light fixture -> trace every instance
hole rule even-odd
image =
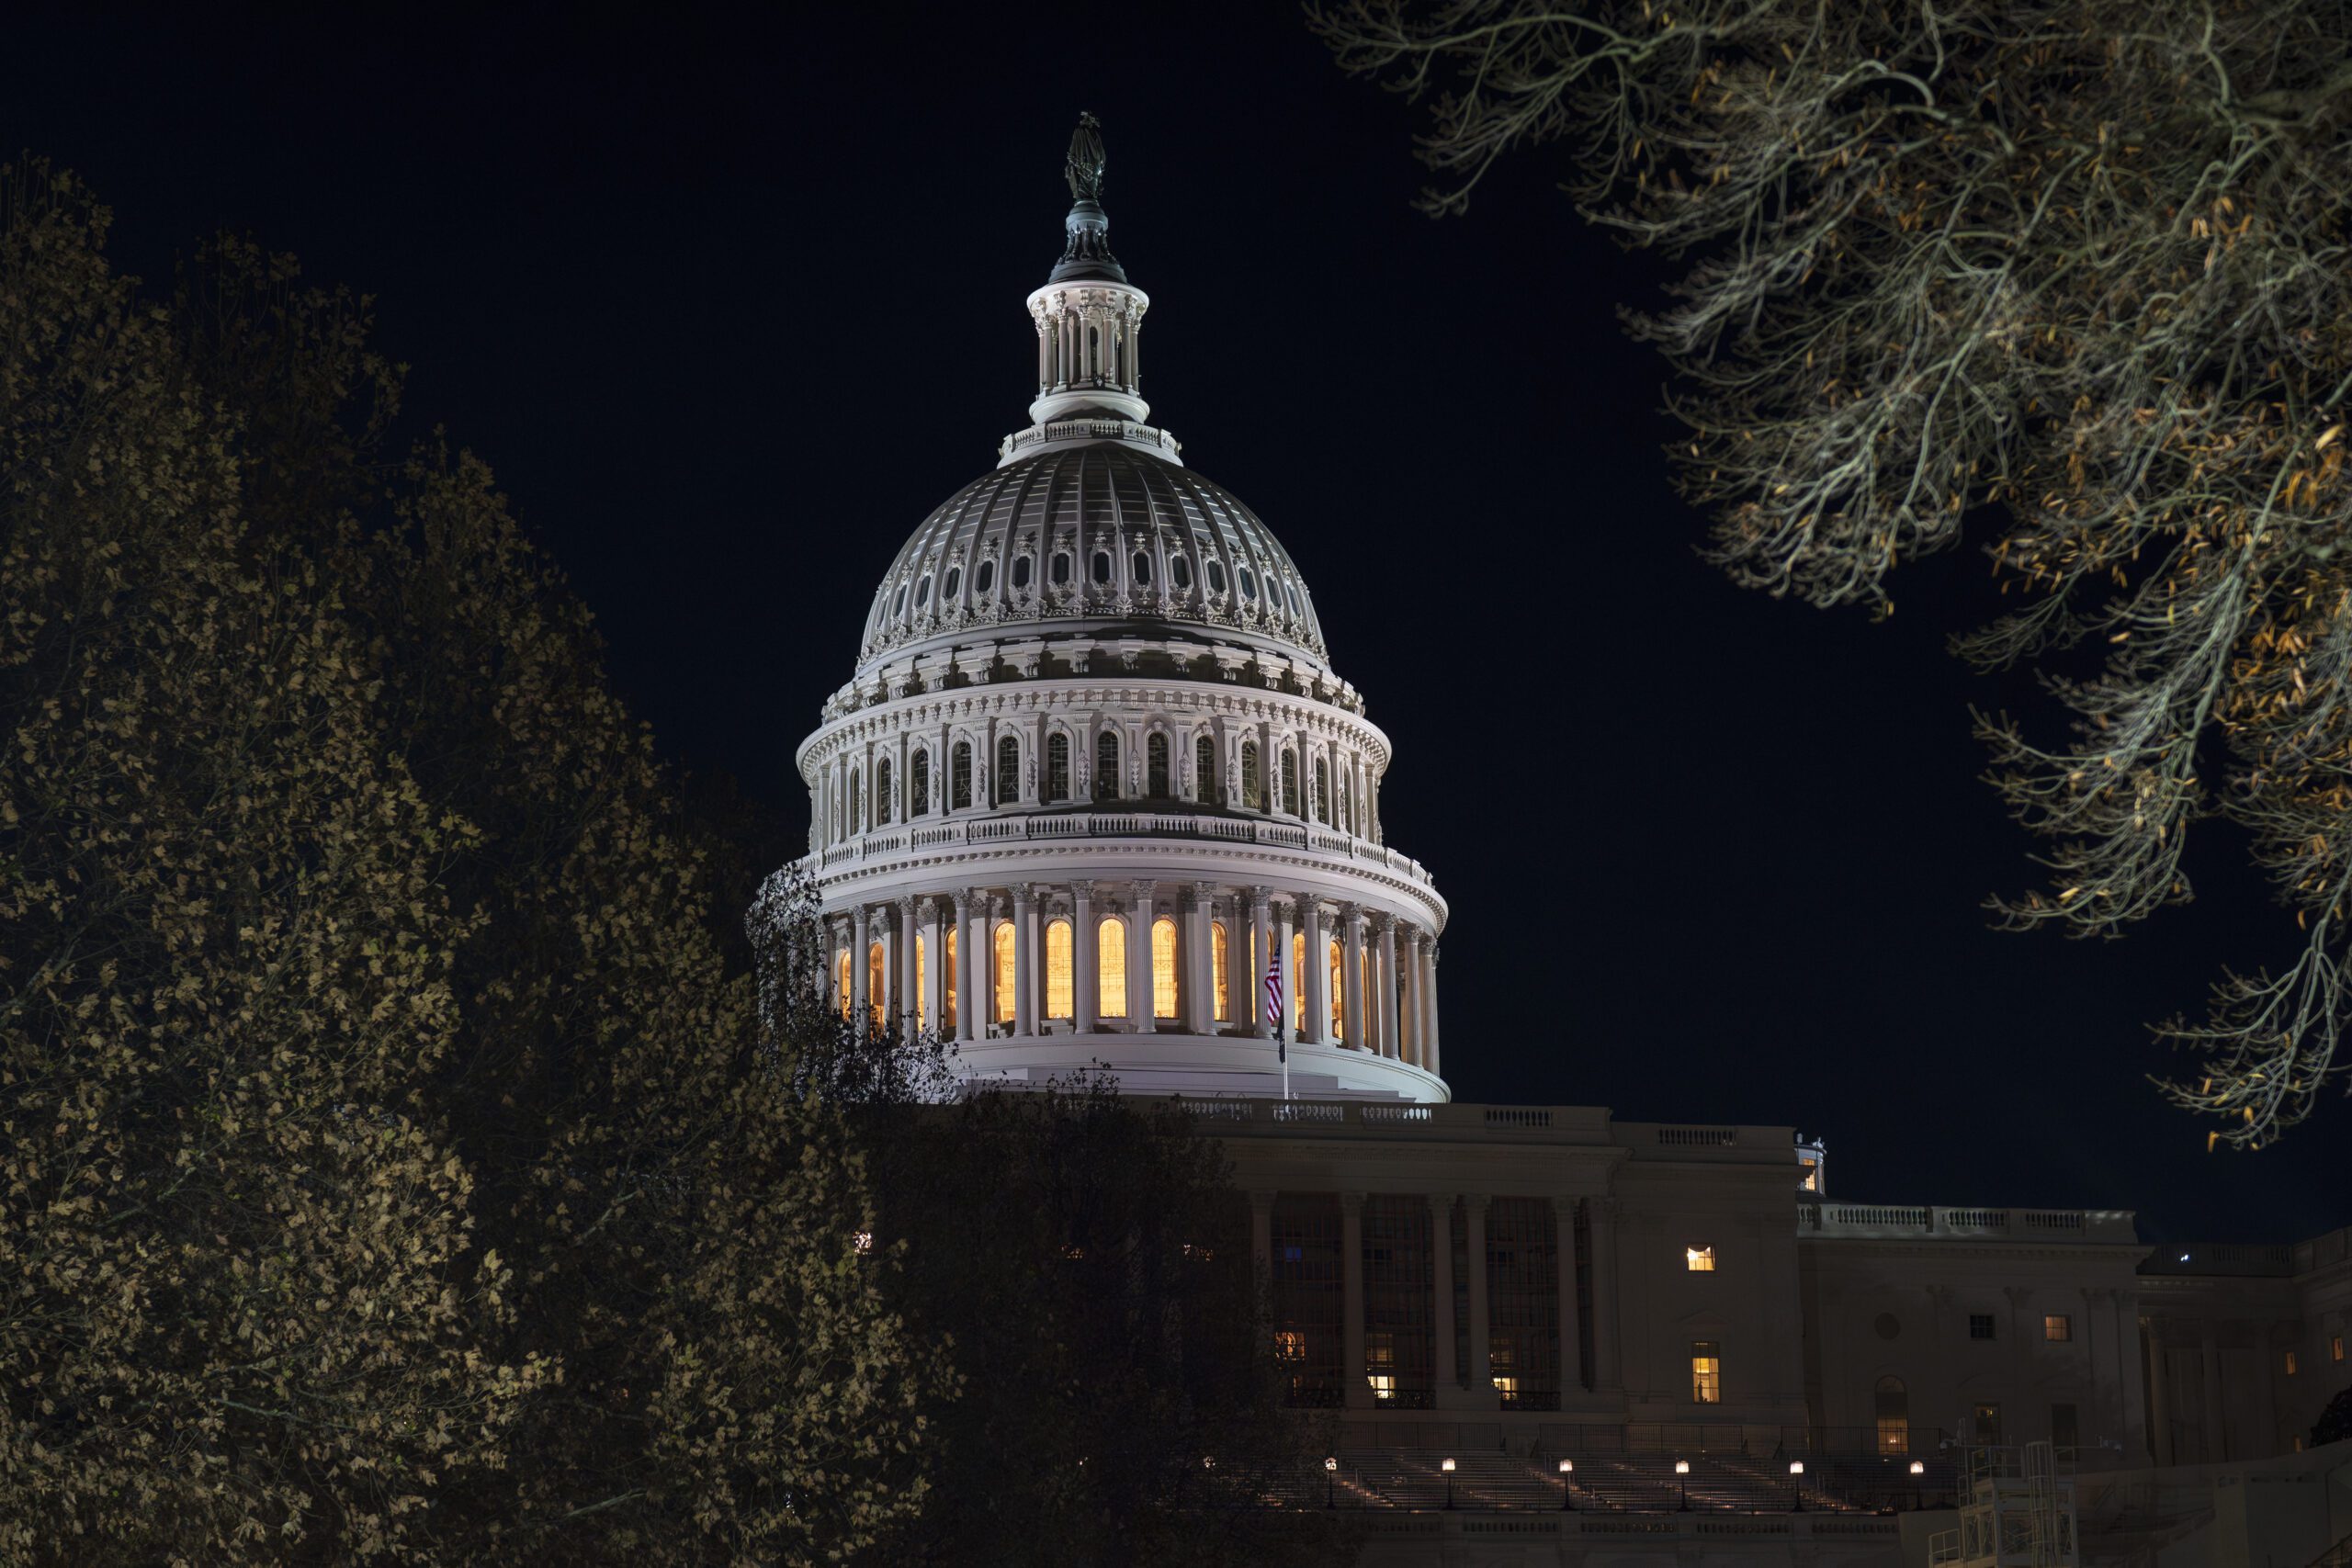
[[[1327,1472],[1335,1472],[1338,1467],[1338,1462],[1335,1457],[1327,1457],[1323,1466]]]
[[[1909,1472],[1915,1476],[1924,1475],[1925,1472],[1924,1461],[1913,1460],[1909,1466]]]
[[[1447,1458],[1442,1461],[1441,1468],[1442,1472],[1453,1473],[1457,1468],[1455,1460],[1452,1458]]]
[[[1686,1460],[1678,1459],[1675,1463],[1675,1472],[1679,1475],[1688,1475],[1690,1472],[1690,1463]]]
[[[1560,1474],[1566,1475],[1573,1473],[1574,1467],[1572,1460],[1562,1459],[1558,1463],[1557,1470]]]
[[[1213,1469],[1215,1464],[1214,1456],[1204,1456],[1203,1464],[1204,1469]]]
[[[1802,1476],[1805,1472],[1805,1465],[1802,1460],[1789,1461],[1788,1473],[1792,1476]]]
[[[2188,1252],[2182,1252],[2178,1257],[2178,1261],[2182,1263],[2187,1263],[2190,1261],[2191,1255]]]

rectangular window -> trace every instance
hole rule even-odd
[[[1989,1314],[1971,1314],[1968,1318],[1970,1337],[1974,1340],[1992,1340],[1996,1338],[1996,1317]]]
[[[1277,1352],[1288,1377],[1287,1404],[1322,1409],[1340,1405],[1342,1398],[1342,1292],[1340,1203],[1337,1193],[1284,1193],[1278,1194],[1271,1218],[1271,1303]]]
[[[2070,1450],[2078,1446],[2077,1406],[2072,1403],[2057,1403],[2051,1406],[2051,1430],[2052,1446],[2061,1450]]]
[[[1119,916],[1102,917],[1098,924],[1098,994],[1095,1004],[1097,1016],[1102,1019],[1125,1019],[1127,1015],[1126,976],[1126,926]]]
[[[1366,1336],[1366,1378],[1376,1403],[1396,1408],[1428,1409],[1433,1403],[1435,1354],[1432,1286],[1435,1260],[1432,1219],[1428,1201],[1417,1195],[1374,1195],[1365,1199],[1362,1217],[1363,1299]]]
[[[1490,1326],[1488,1375],[1500,1393],[1503,1409],[1555,1410],[1559,1407],[1557,1221],[1551,1201],[1541,1198],[1493,1198],[1488,1206],[1486,1229],[1487,1300]]]
[[[2072,1337],[2070,1314],[2046,1314],[2044,1321],[2045,1342],[2070,1342]]]
[[[2331,1338],[2331,1360],[2340,1363],[2346,1359],[2346,1343],[2344,1336],[2338,1335]]]
[[[2002,1431],[2001,1408],[1997,1404],[1980,1404],[1973,1407],[1974,1440],[1980,1444],[1997,1445],[2003,1441]]]
[[[2299,1370],[2296,1351],[2290,1349],[2285,1352],[2284,1360],[2284,1374],[2290,1377],[2297,1375]]]
[[[1691,1345],[1690,1362],[1693,1403],[1716,1404],[1721,1402],[1721,1363],[1719,1341],[1694,1341]]]
[[[1686,1247],[1686,1270],[1695,1272],[1713,1272],[1716,1267],[1714,1250],[1711,1245],[1704,1247]]]

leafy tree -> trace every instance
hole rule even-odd
[[[589,615],[521,536],[483,465],[435,439],[386,461],[400,374],[368,347],[368,302],[302,287],[293,264],[234,241],[209,245],[161,303],[106,269],[103,214],[71,180],[35,166],[0,184],[0,433],[6,481],[0,575],[0,1551],[23,1560],[817,1561],[863,1551],[923,1501],[917,1444],[944,1372],[884,1303],[888,1264],[855,1248],[871,1201],[849,1130],[762,1044],[741,928],[718,905],[738,868],[605,685]]]
[[[2159,1033],[2205,1055],[2204,1069],[2162,1086],[2177,1104],[2222,1119],[2211,1139],[2256,1146],[2308,1116],[2324,1081],[2352,1071],[2338,1044],[2352,1001],[2352,544],[2344,400],[2352,384],[2352,12],[2306,0],[1971,0],[1826,6],[1804,0],[1602,0],[1560,8],[1528,0],[1356,0],[1312,14],[1342,64],[1417,96],[1436,90],[1422,154],[1440,177],[1428,209],[1459,212],[1493,163],[1516,147],[1575,138],[1574,192],[1587,215],[1630,243],[1688,258],[1672,308],[1632,323],[1672,365],[1686,435],[1673,449],[1683,492],[1714,513],[1713,557],[1739,582],[1815,604],[1891,609],[1886,581],[1900,559],[1952,545],[1978,515],[2013,612],[1955,640],[1979,664],[2032,666],[2074,716],[2070,739],[2035,741],[2007,717],[1984,720],[2000,794],[2047,849],[2051,887],[1993,902],[2005,924],[2105,937],[2191,892],[2180,861],[2191,823],[2216,815],[2238,823],[2303,935],[2286,971],[2224,976],[2203,1021],[2169,1021]]]

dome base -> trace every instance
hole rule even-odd
[[[1117,1078],[1121,1093],[1138,1096],[1283,1098],[1283,1076],[1272,1040],[1166,1033],[1097,1032],[967,1042],[958,1044],[956,1070],[968,1080],[1044,1087],[1048,1081],[1099,1070]],[[1295,1043],[1288,1047],[1291,1093],[1324,1100],[1355,1099],[1418,1103],[1447,1103],[1451,1094],[1442,1079],[1405,1062],[1338,1046]]]

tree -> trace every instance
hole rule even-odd
[[[2238,823],[2303,935],[2285,972],[2224,976],[2205,1019],[2158,1026],[2205,1066],[2161,1085],[2174,1103],[2222,1120],[2209,1139],[2256,1147],[2309,1115],[2323,1082],[2352,1074],[2339,1042],[2352,1001],[2352,563],[2343,401],[2352,384],[2352,20],[2341,6],[2290,0],[1973,0],[1841,6],[1783,0],[1617,0],[1555,9],[1529,0],[1472,0],[1434,7],[1358,0],[1311,16],[1342,64],[1416,96],[1438,89],[1421,154],[1441,177],[1428,209],[1458,213],[1488,167],[1514,148],[1574,137],[1581,209],[1628,243],[1688,259],[1671,309],[1631,321],[1676,372],[1679,486],[1715,515],[1712,556],[1736,581],[1777,595],[1889,612],[1887,580],[1900,559],[1948,547],[1984,518],[1992,565],[2018,609],[1954,640],[1979,665],[2031,667],[2073,716],[2069,739],[2037,742],[2007,716],[1983,719],[1996,789],[2045,850],[2050,888],[1992,901],[2005,925],[2106,937],[2191,893],[2180,862],[2190,824],[2215,816]]]
[[[18,1559],[817,1561],[861,1551],[921,1505],[923,1412],[945,1386],[935,1350],[908,1339],[883,1298],[889,1266],[856,1247],[872,1200],[848,1129],[761,1042],[746,947],[718,896],[734,863],[605,684],[590,616],[514,524],[485,465],[433,437],[386,461],[401,378],[369,348],[368,302],[302,286],[292,262],[230,239],[205,247],[164,302],[106,269],[103,214],[72,181],[36,166],[0,184],[0,435],[6,475],[0,674],[11,744],[0,765],[0,1541]]]

